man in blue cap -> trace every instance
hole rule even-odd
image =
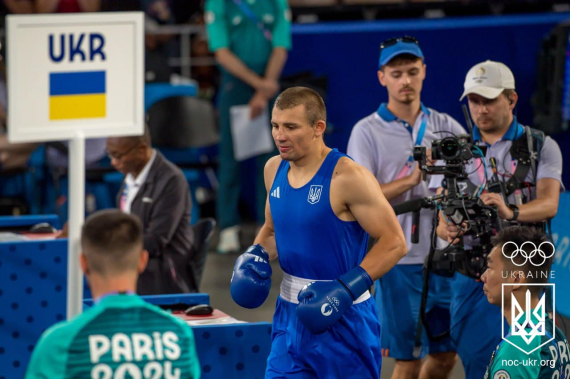
[[[452,133],[456,135],[466,133],[462,126],[449,116],[426,107],[419,99],[426,72],[424,57],[417,40],[411,37],[401,37],[384,41],[381,45],[378,76],[381,85],[387,88],[389,102],[381,104],[377,111],[361,120],[353,128],[348,145],[348,155],[372,172],[378,181],[386,197],[393,205],[407,201],[433,195],[426,182],[422,180],[420,168],[412,156],[414,146],[431,147],[431,142]],[[455,346],[448,336],[438,340],[430,340],[420,324],[420,305],[423,286],[422,268],[430,247],[433,211],[425,209],[420,212],[420,231],[413,230],[412,213],[397,216],[406,238],[408,253],[396,266],[376,282],[376,300],[383,329],[381,339],[382,355],[396,359],[396,363],[392,378],[448,378],[456,360]],[[449,310],[450,298],[448,278],[430,275],[426,313],[431,332],[437,334],[449,330]],[[412,243],[412,235],[416,231],[420,243]],[[422,368],[422,358],[428,356],[426,360]]]

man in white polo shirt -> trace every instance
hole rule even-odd
[[[499,218],[514,224],[542,224],[556,215],[560,193],[565,190],[561,180],[562,170],[562,156],[558,144],[541,132],[520,124],[513,114],[518,98],[515,88],[515,79],[510,69],[501,62],[486,61],[473,66],[467,74],[464,85],[464,92],[460,100],[467,97],[471,117],[474,123],[473,142],[488,148],[485,154],[485,164],[479,159],[474,159],[467,164],[468,181],[473,184],[462,188],[471,188],[471,195],[477,194],[483,184],[480,198],[485,204],[497,206]],[[451,305],[451,334],[465,369],[467,379],[484,377],[489,359],[502,338],[501,333],[502,324],[506,323],[499,309],[489,304],[482,289],[483,283],[456,272],[453,279]],[[441,215],[437,232],[439,237],[451,242],[459,230],[455,225],[447,224]],[[501,193],[488,192],[488,184],[497,180],[501,183]],[[433,189],[441,186],[441,181],[434,175],[429,187]],[[477,239],[466,238],[465,244],[478,244]],[[493,174],[492,157],[496,162],[497,176]]]
[[[384,41],[381,45],[378,76],[380,83],[388,90],[389,102],[381,104],[377,111],[358,122],[353,129],[348,144],[348,155],[371,171],[377,179],[387,199],[394,205],[410,200],[434,195],[423,180],[417,163],[412,160],[413,146],[425,146],[430,148],[433,140],[444,138],[451,133],[457,135],[466,133],[459,123],[449,116],[424,106],[420,99],[421,90],[426,71],[423,54],[416,39],[408,36]],[[390,271],[377,282],[376,298],[383,327],[381,345],[383,355],[397,359],[392,378],[406,379],[438,377],[443,378],[448,376],[456,361],[455,347],[448,336],[439,341],[429,340],[425,332],[417,339],[421,297],[423,285],[422,268],[430,246],[433,211],[425,209],[420,212],[419,244],[412,244],[412,213],[402,214],[398,218],[407,240],[408,254]],[[431,274],[426,311],[431,331],[438,334],[449,330],[449,284],[447,278]],[[427,354],[427,358],[422,368],[422,360]]]

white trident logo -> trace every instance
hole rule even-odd
[[[531,294],[528,288],[525,294],[525,309],[523,309],[517,301],[513,293],[511,293],[512,335],[521,336],[527,344],[531,343],[536,336],[543,336],[546,334],[545,325],[545,294],[542,295],[537,306],[534,310],[531,310]],[[531,315],[534,315],[537,320],[538,320],[536,324],[531,320]],[[524,318],[521,324],[521,318]],[[526,331],[528,327],[530,330]]]
[[[537,306],[532,310],[531,295],[529,288],[525,293],[525,301],[524,308],[520,305],[511,292],[511,327],[510,329],[511,335],[520,337],[519,340],[513,340],[508,338],[508,334],[505,334],[505,326],[503,323],[502,332],[502,338],[510,344],[526,354],[530,354],[545,345],[554,339],[555,331],[555,289],[554,284],[550,283],[540,284],[532,283],[520,284],[517,286],[532,286],[551,287],[552,293],[552,330],[546,330],[546,321],[547,315],[545,303],[547,298],[544,293],[540,298]],[[505,294],[505,287],[510,286],[514,286],[517,284],[506,283],[502,283],[502,314],[504,318]],[[541,338],[539,342],[531,345],[531,343],[537,336],[542,337],[546,336],[551,338]]]
[[[323,187],[322,185],[311,185],[309,192],[307,201],[311,204],[316,204],[320,199]]]

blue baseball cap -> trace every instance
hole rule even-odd
[[[399,38],[391,39],[386,41],[381,44],[381,49],[379,61],[379,68],[385,65],[391,60],[395,57],[402,54],[410,54],[422,59],[425,58],[419,46],[419,43],[414,38],[410,37]]]

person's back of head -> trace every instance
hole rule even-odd
[[[96,292],[100,292],[100,288],[92,288],[99,286],[101,282],[110,283],[124,281],[130,283],[129,287],[136,286],[136,280],[139,274],[145,269],[149,254],[143,248],[143,231],[141,222],[135,216],[123,213],[117,210],[103,210],[95,213],[88,217],[82,229],[81,238],[82,255],[81,260],[82,266],[91,286],[95,298]]]
[[[547,235],[540,230],[533,227],[521,226],[513,226],[501,230],[498,235],[492,239],[493,246],[501,247],[502,257],[507,264],[506,269],[510,271],[521,271],[525,273],[536,271],[536,276],[526,278],[526,283],[543,284],[548,283],[549,275],[554,255],[554,246],[549,240]]]
[[[551,266],[554,258],[555,249],[554,245],[548,240],[548,236],[540,230],[532,227],[522,226],[512,226],[501,230],[498,235],[492,238],[493,250],[490,255],[495,265],[500,260],[500,273],[495,273],[501,277],[501,282],[507,283],[512,281],[515,284],[530,285],[529,289],[536,297],[542,292],[546,284],[549,283]],[[487,267],[491,267],[490,263]]]
[[[96,377],[124,377],[127,372],[129,377],[143,378],[151,371],[158,377],[196,378],[200,376],[200,367],[196,352],[193,333],[185,322],[146,302],[134,294],[139,273],[145,269],[149,254],[143,249],[143,229],[137,217],[114,210],[104,210],[96,213],[87,218],[82,230],[81,239],[81,265],[90,283],[96,305],[73,320],[59,324],[50,329],[38,342],[27,370],[27,377],[33,378],[46,377],[52,378],[73,377],[81,378]]]

